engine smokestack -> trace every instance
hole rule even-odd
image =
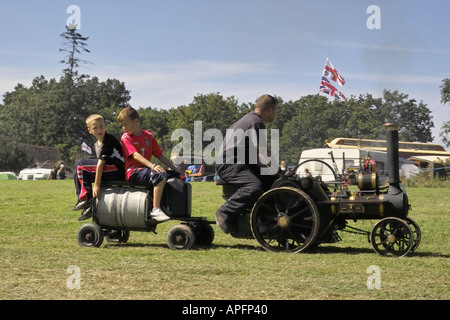
[[[385,123],[384,126],[386,130],[387,153],[387,157],[389,168],[389,182],[390,188],[389,192],[392,193],[401,192],[400,184],[399,171],[399,162],[398,139],[398,133],[399,125],[392,123]]]

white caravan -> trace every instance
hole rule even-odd
[[[51,169],[43,168],[28,168],[20,171],[18,179],[21,180],[45,180],[50,174],[52,170]]]

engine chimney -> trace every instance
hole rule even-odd
[[[389,189],[389,193],[396,193],[401,192],[400,184],[399,171],[399,162],[398,139],[398,133],[399,125],[392,123],[385,123],[384,126],[386,130],[387,153],[387,157],[389,169],[389,183],[390,187]]]

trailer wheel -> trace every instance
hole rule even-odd
[[[407,255],[413,247],[414,243],[414,236],[412,231],[405,221],[394,217],[391,217],[382,219],[374,225],[370,237],[373,248],[379,255],[390,257],[402,257]]]
[[[413,245],[411,249],[411,252],[415,251],[419,245],[421,241],[421,231],[417,222],[411,218],[407,217],[405,220],[408,225],[413,233]]]
[[[287,187],[280,187],[268,191],[259,198],[252,209],[251,218],[251,230],[256,240],[261,244],[263,248],[269,251],[282,252],[300,252],[304,250],[314,242],[318,234],[319,228],[319,214],[316,206],[313,200],[304,192],[298,189]]]
[[[210,224],[208,223],[197,223],[193,226],[193,230],[195,235],[195,239],[196,245],[201,246],[207,247],[211,246],[212,243],[214,239],[215,233],[214,235],[214,230]]]
[[[124,230],[114,229],[108,231],[105,238],[106,238],[107,242],[118,243],[125,243],[128,241],[130,234],[129,230]]]
[[[103,242],[104,237],[103,232],[100,226],[96,224],[92,223],[89,223],[84,225],[79,229],[77,237],[78,242],[80,246],[89,247],[100,247]]]
[[[181,224],[174,226],[170,229],[168,233],[167,238],[168,245],[170,249],[179,250],[183,249],[187,250],[192,248],[195,242],[195,236],[194,232],[190,226]]]

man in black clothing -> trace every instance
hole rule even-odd
[[[264,123],[271,122],[275,119],[278,109],[278,101],[273,97],[269,95],[264,95],[258,98],[254,111],[250,112],[242,117],[229,128],[222,145],[218,159],[216,168],[217,174],[223,182],[237,186],[238,190],[216,211],[215,218],[219,228],[226,233],[230,233],[236,231],[237,227],[237,217],[251,207],[255,202],[270,186],[274,179],[273,175],[261,174],[261,169],[267,166],[270,156],[267,152],[267,141],[265,141],[261,130],[265,129]]]

